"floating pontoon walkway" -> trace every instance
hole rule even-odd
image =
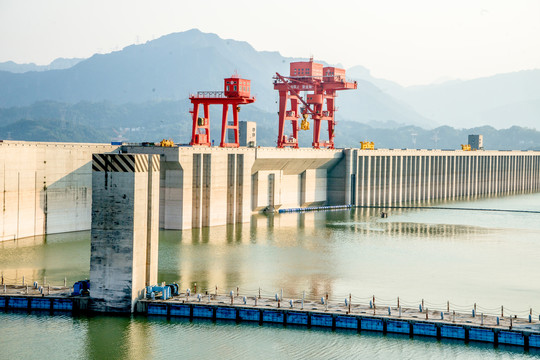
[[[440,339],[457,339],[466,342],[473,341],[520,346],[525,349],[540,348],[540,321],[531,317],[526,319],[509,316],[500,317],[477,314],[464,314],[451,311],[446,312],[404,308],[394,308],[352,304],[350,307],[344,304],[339,305],[334,303],[324,305],[320,302],[304,302],[303,307],[301,299],[291,302],[279,302],[274,299],[233,297],[232,304],[229,296],[214,295],[194,296],[187,297],[183,294],[168,300],[141,300],[138,304],[138,312],[151,316],[180,317],[192,319],[230,320],[238,322],[254,322],[262,325],[266,323],[312,327],[324,327],[333,329],[348,329],[358,331],[368,331],[403,334],[410,336],[422,336]]]

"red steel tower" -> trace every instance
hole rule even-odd
[[[311,59],[306,62],[290,62],[290,77],[283,77],[278,72],[274,78],[274,89],[279,91],[280,100],[279,113],[278,148],[289,147],[298,148],[298,122],[301,114],[303,118],[302,129],[310,129],[306,123],[309,115],[314,122],[312,148],[334,148],[335,109],[335,99],[338,90],[357,89],[357,82],[348,82],[345,78],[345,70],[334,67],[324,67]],[[321,121],[328,121],[328,141],[320,141]],[[292,134],[289,138],[284,133],[286,121],[290,121],[292,126]],[[306,99],[302,98],[300,94],[303,91],[307,93]],[[298,111],[300,102],[303,106]],[[290,103],[290,108],[286,108]]]
[[[194,106],[192,111],[193,117],[192,137],[190,145],[197,145],[210,146],[210,122],[209,105],[223,105],[222,126],[220,147],[239,147],[238,122],[238,113],[240,110],[240,105],[253,103],[256,99],[250,96],[250,80],[239,78],[236,74],[231,77],[224,79],[224,91],[200,91],[195,95],[190,96],[191,102]],[[234,130],[234,137],[235,141],[231,143],[226,142],[226,136],[229,129]],[[232,126],[228,124],[227,120],[229,105],[232,106],[233,118]],[[204,117],[199,117],[199,105],[203,104],[204,113]]]

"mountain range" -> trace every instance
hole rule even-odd
[[[47,66],[40,67],[33,64],[0,63],[0,123],[3,127],[22,121],[59,121],[94,127],[100,136],[119,137],[111,135],[129,129],[143,127],[147,130],[166,129],[174,137],[181,135],[182,140],[189,131],[189,95],[200,90],[222,90],[224,78],[235,73],[252,80],[252,92],[258,100],[243,111],[244,120],[256,120],[259,126],[275,134],[277,126],[277,92],[273,90],[272,78],[276,72],[287,75],[290,61],[306,60],[286,57],[277,52],[257,51],[248,43],[219,37],[195,29],[184,32],[170,34],[143,44],[130,46],[108,54],[97,54],[87,59],[59,59]],[[460,80],[423,86],[404,87],[394,82],[373,77],[367,68],[357,66],[347,69],[347,77],[357,81],[358,89],[339,93],[337,118],[339,122],[365,124],[364,128],[394,130],[410,127],[432,131],[445,126],[461,129],[488,126],[498,129],[514,127],[537,128],[540,118],[540,70],[530,70],[465,81]]]

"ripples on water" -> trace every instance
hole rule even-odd
[[[222,322],[175,320],[168,321],[162,318],[128,318],[110,317],[76,318],[61,316],[54,317],[22,314],[5,314],[0,317],[0,359],[132,359],[136,360],[192,358],[207,359],[281,359],[285,358],[304,359],[335,359],[342,358],[387,359],[505,359],[540,358],[539,351],[524,352],[518,348],[510,347],[495,348],[488,344],[473,343],[466,345],[458,341],[437,341],[432,339],[394,335],[383,335],[369,332],[333,331],[322,329],[306,329],[301,327],[263,326]]]

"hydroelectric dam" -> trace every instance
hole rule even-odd
[[[311,303],[309,310],[292,305],[285,308],[271,301],[250,298],[250,305],[244,296],[243,304],[227,306],[228,300],[189,298],[189,293],[177,295],[171,299],[148,299],[148,293],[169,288],[158,284],[158,229],[186,229],[249,222],[253,213],[286,209],[341,206],[378,207],[426,204],[431,201],[533,192],[538,192],[540,183],[540,151],[486,151],[390,149],[367,150],[357,149],[287,149],[250,147],[228,148],[202,147],[41,143],[4,141],[0,143],[0,168],[4,169],[0,191],[3,208],[1,220],[2,240],[7,241],[23,237],[91,229],[90,280],[90,297],[60,295],[43,292],[35,294],[13,287],[8,295],[5,284],[0,299],[0,307],[6,311],[13,309],[111,313],[140,313],[150,315],[219,319],[314,326],[395,333],[516,345],[524,347],[540,347],[540,332],[531,312],[528,320],[499,317],[470,316],[448,310],[428,313],[427,309],[419,312],[399,307],[378,310],[354,304],[352,308],[325,307]]]
[[[483,151],[480,135],[471,135],[461,150],[393,149],[375,149],[373,142],[362,142],[360,148],[335,149],[335,102],[338,91],[357,89],[357,83],[346,79],[344,69],[323,66],[310,60],[290,63],[290,76],[275,75],[273,84],[279,95],[277,148],[256,147],[256,126],[254,122],[238,122],[240,107],[256,101],[251,94],[251,82],[236,75],[224,79],[224,91],[202,91],[190,96],[193,126],[190,145],[175,145],[171,139],[158,143],[124,143],[98,144],[0,141],[0,201],[2,205],[0,220],[0,242],[57,233],[90,230],[90,261],[89,278],[68,286],[65,277],[63,287],[51,287],[45,280],[31,289],[23,275],[22,284],[5,284],[3,271],[0,309],[7,311],[69,311],[75,313],[138,313],[151,316],[218,319],[248,322],[321,327],[455,339],[540,348],[540,324],[531,306],[527,319],[505,314],[502,305],[500,315],[478,313],[475,302],[471,315],[452,309],[448,300],[445,308],[426,309],[423,300],[418,311],[400,306],[399,296],[395,305],[379,307],[374,295],[369,304],[353,303],[351,293],[344,304],[329,304],[328,294],[321,301],[290,299],[287,307],[282,294],[272,299],[259,296],[240,296],[239,291],[222,294],[197,293],[197,287],[180,292],[179,284],[158,284],[159,229],[184,230],[228,225],[227,230],[251,221],[253,214],[264,212],[273,220],[273,213],[319,209],[370,207],[378,208],[423,206],[442,201],[501,195],[538,192],[540,185],[540,151]],[[210,105],[223,106],[220,144],[216,148],[210,134]],[[310,129],[309,117],[313,121],[312,149],[299,148],[298,131]],[[321,131],[327,131],[327,140],[321,139]],[[290,124],[292,133],[286,135],[285,127]]]

